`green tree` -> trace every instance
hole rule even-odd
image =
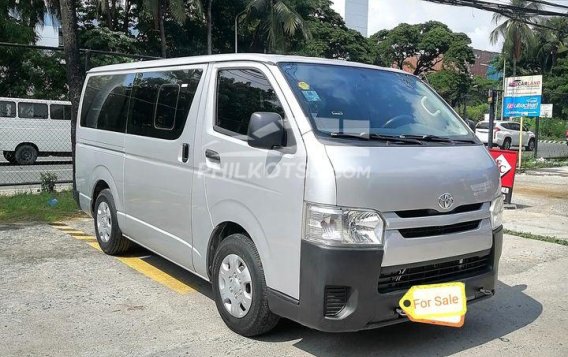
[[[538,17],[532,14],[529,14],[523,11],[516,11],[507,16],[497,13],[493,14],[493,22],[499,25],[490,33],[490,40],[492,44],[496,44],[500,38],[504,38],[503,52],[510,56],[513,61],[513,76],[515,76],[517,64],[523,54],[527,52],[531,44],[534,43],[534,33],[529,23],[536,23]],[[541,4],[536,2],[524,0],[509,0],[511,5],[524,9],[537,10],[542,8]]]
[[[450,62],[456,71],[467,72],[467,63],[473,63],[475,59],[471,46],[471,41],[465,34],[452,32],[445,24],[435,21],[431,21],[421,24],[411,25],[402,23],[391,30],[383,30],[371,36],[371,40],[376,47],[379,58],[375,62],[389,66],[393,64],[400,68],[412,68],[414,75],[423,75],[433,71],[443,61],[445,66],[449,68]]]
[[[298,40],[293,46],[292,52],[300,55],[338,59],[368,63],[372,63],[374,59],[370,42],[358,32],[347,28],[342,17],[331,8],[331,1],[327,0],[298,0],[296,7],[299,14],[303,17],[311,35],[310,39],[306,39],[302,36],[297,36]]]
[[[156,31],[159,31],[161,55],[165,59],[167,56],[167,44],[165,24],[166,16],[169,15],[178,23],[183,23],[187,17],[185,5],[183,0],[143,0],[143,7],[151,14],[154,21]]]
[[[266,49],[270,52],[285,50],[287,39],[288,41],[297,33],[302,34],[305,38],[309,38],[309,31],[305,25],[304,19],[297,13],[295,9],[286,2],[282,0],[250,0],[247,6],[246,18],[255,28],[258,37],[262,38]]]

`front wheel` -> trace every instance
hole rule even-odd
[[[235,332],[246,337],[256,336],[267,332],[274,328],[279,321],[279,317],[270,311],[267,298],[268,292],[260,257],[252,241],[246,236],[242,234],[233,234],[223,240],[220,244],[214,258],[212,283],[214,296],[218,311],[226,325]]]
[[[530,139],[527,146],[526,145],[526,150],[529,151],[533,151],[535,148],[535,139]]]
[[[503,141],[502,149],[506,150],[510,150],[511,148],[511,139],[509,138],[505,138],[504,143]]]

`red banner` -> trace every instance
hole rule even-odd
[[[494,159],[498,167],[501,176],[502,192],[505,196],[505,203],[511,203],[512,194],[513,190],[515,175],[518,157],[518,152],[510,150],[490,149],[490,154]]]

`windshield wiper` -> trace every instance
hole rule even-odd
[[[328,134],[332,137],[337,138],[343,138],[363,140],[365,141],[374,140],[389,142],[405,144],[414,144],[423,145],[422,141],[412,138],[407,138],[399,136],[381,135],[382,134],[368,133],[354,134],[339,132],[335,132]]]
[[[333,132],[328,134],[331,135],[329,136],[336,138],[345,138],[363,140],[368,141],[369,139],[368,135],[364,133],[358,135],[356,134],[352,134],[340,132]]]
[[[402,135],[398,136],[385,135],[373,133],[369,134],[368,135],[370,139],[379,140],[390,142],[408,143],[412,144],[416,144],[423,145],[423,142],[420,141],[415,138],[403,136]]]
[[[454,143],[455,141],[449,138],[433,135],[401,135],[401,137],[410,138],[423,141],[432,142],[439,142]]]

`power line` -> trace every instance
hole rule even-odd
[[[159,59],[162,57],[157,57],[138,54],[131,54],[118,52],[97,50],[91,49],[79,49],[80,52],[85,53],[95,54],[110,55],[126,57],[144,59]],[[57,47],[36,45],[18,44],[16,43],[0,42],[0,47],[8,47],[23,48],[41,50],[59,51],[63,51],[63,47]]]
[[[446,5],[469,7],[475,8],[487,11],[496,12],[508,17],[514,17],[515,13],[520,13],[544,16],[553,16],[568,17],[568,13],[561,12],[543,9],[526,8],[509,4],[498,3],[482,0],[423,0],[426,1]],[[539,1],[533,0],[533,2],[537,2],[543,4],[553,4],[546,1],[538,0]],[[561,8],[568,8],[568,6],[562,5],[558,5]],[[554,4],[555,7],[558,4]]]

